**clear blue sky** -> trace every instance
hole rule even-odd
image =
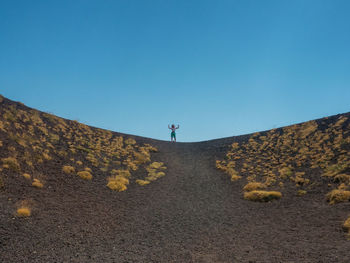
[[[326,116],[350,111],[350,1],[346,0],[227,0],[137,0],[80,0],[32,1],[0,0],[0,93],[7,97],[43,111],[50,112],[62,117],[78,120],[87,124],[116,131],[165,140],[171,136],[166,126],[170,123],[181,124],[177,134],[179,141],[198,141],[243,134],[264,130]]]

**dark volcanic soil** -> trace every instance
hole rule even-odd
[[[164,177],[144,187],[132,185],[124,192],[114,192],[106,187],[106,179],[96,175],[91,182],[82,180],[76,176],[49,175],[44,189],[34,189],[30,197],[35,197],[33,216],[26,218],[13,217],[15,197],[22,196],[21,192],[0,192],[0,262],[208,262],[350,262],[350,242],[340,227],[350,211],[350,203],[342,203],[331,206],[325,202],[323,193],[311,193],[301,197],[286,195],[280,200],[268,203],[256,203],[244,200],[242,196],[242,186],[240,182],[231,183],[229,177],[215,169],[215,160],[225,154],[231,138],[199,143],[175,143],[148,140],[159,149],[152,159],[164,162],[168,168]],[[57,163],[57,169],[48,169],[48,171],[60,171],[62,164]]]

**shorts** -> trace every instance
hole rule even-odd
[[[173,132],[171,132],[171,139],[174,139],[172,138],[176,139],[176,134],[173,130]]]

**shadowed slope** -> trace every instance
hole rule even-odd
[[[331,206],[324,200],[328,189],[326,183],[303,197],[288,194],[278,201],[266,203],[255,203],[243,199],[242,195],[243,181],[230,182],[230,178],[215,168],[215,161],[224,157],[232,143],[247,141],[250,135],[196,143],[172,143],[131,136],[136,139],[138,146],[148,142],[159,150],[151,155],[152,161],[163,162],[167,168],[165,176],[145,186],[140,186],[132,180],[126,191],[116,192],[109,189],[106,185],[107,172],[100,171],[100,167],[91,167],[93,176],[91,181],[83,180],[77,176],[68,176],[62,173],[62,165],[66,164],[72,156],[88,164],[79,152],[64,158],[59,158],[52,152],[52,160],[46,160],[38,171],[45,174],[45,183],[42,189],[34,188],[16,172],[5,169],[1,172],[4,182],[0,197],[0,260],[4,262],[345,262],[350,262],[349,250],[350,244],[341,228],[342,223],[350,213],[349,202]],[[17,202],[29,198],[32,202],[32,216],[25,218],[20,218],[14,215]],[[136,171],[132,171],[132,178],[141,178],[146,171],[141,167]],[[2,157],[8,156],[9,150],[0,148]],[[4,141],[5,135],[3,131],[0,138]],[[20,161],[21,169],[27,167]],[[15,145],[7,141],[7,146]]]

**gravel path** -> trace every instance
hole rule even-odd
[[[53,173],[47,183],[47,188],[34,196],[36,207],[32,217],[25,219],[13,217],[12,201],[7,200],[7,195],[0,195],[1,212],[0,219],[0,262],[183,262],[350,262],[350,244],[341,228],[342,220],[347,217],[350,207],[348,203],[329,206],[320,194],[309,194],[303,197],[290,196],[271,203],[256,203],[247,201],[242,198],[242,181],[232,183],[226,175],[215,169],[216,157],[224,155],[230,139],[199,143],[176,143],[148,141],[159,149],[154,158],[165,163],[167,167],[166,176],[146,186],[131,185],[127,192],[117,193],[109,190],[106,186],[106,179],[96,175],[92,182],[81,181],[77,178],[67,178],[63,180]],[[9,193],[16,197],[21,193]]]

